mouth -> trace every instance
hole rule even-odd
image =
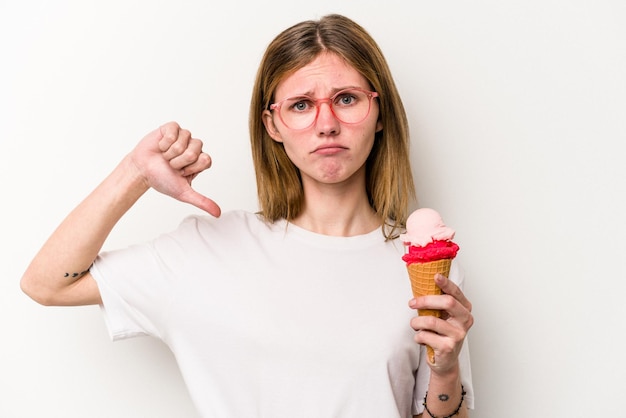
[[[344,151],[348,149],[347,148],[338,144],[326,144],[318,147],[314,149],[312,153],[314,154],[323,155],[333,155]]]

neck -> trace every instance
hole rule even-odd
[[[346,184],[331,184],[309,183],[303,182],[305,198],[303,211],[298,217],[294,219],[293,223],[307,230],[321,234],[333,236],[352,236],[366,234],[381,226],[381,223],[368,201],[364,185],[358,187]]]

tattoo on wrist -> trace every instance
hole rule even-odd
[[[425,409],[429,416],[433,418],[452,418],[460,414],[460,410],[463,404],[466,393],[467,394],[465,390],[463,385],[461,385],[461,398],[459,403],[457,407],[451,414],[443,416],[439,416],[430,411],[427,403],[428,391],[425,395],[422,403]],[[439,400],[444,402],[450,399],[447,394],[441,394],[437,396]]]

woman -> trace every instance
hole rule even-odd
[[[413,187],[408,155],[408,131],[405,113],[388,67],[377,45],[362,27],[344,17],[330,14],[319,21],[302,22],[284,31],[269,45],[258,72],[251,105],[250,127],[260,206],[258,215],[237,210],[221,215],[219,205],[191,188],[193,178],[212,164],[202,147],[203,143],[173,121],[148,134],[111,174],[64,220],[32,262],[21,280],[23,291],[44,305],[101,304],[113,339],[149,334],[163,340],[174,354],[198,410],[205,417],[356,417],[465,416],[473,398],[464,338],[472,324],[471,305],[457,285],[462,277],[454,265],[449,279],[438,275],[437,282],[447,295],[413,299],[405,306],[410,291],[398,235],[406,218]],[[118,220],[150,188],[207,211],[211,216],[189,216],[177,229],[141,246],[99,254],[104,241]],[[444,309],[444,319],[416,317],[416,308]],[[435,349],[436,363],[428,363],[421,347],[427,343]]]

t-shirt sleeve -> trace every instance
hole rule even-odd
[[[198,231],[198,218],[190,216],[182,221],[178,228],[169,233],[163,234],[150,242],[118,250],[101,253],[94,262],[91,272],[98,285],[103,303],[101,307],[111,338],[115,340],[144,335],[150,335],[163,339],[168,323],[168,316],[173,298],[173,290],[176,279],[175,272],[180,272],[185,267],[186,253],[197,243]]]
[[[427,363],[426,347],[421,347],[420,352],[420,359],[416,377],[413,401],[413,415],[424,413],[423,400],[428,387],[430,376],[430,369]],[[466,337],[459,356],[459,363],[462,383],[466,392],[465,399],[466,406],[470,409],[474,409],[474,394],[472,382],[471,369],[468,342]],[[463,291],[464,285],[464,273],[457,261],[453,261],[451,267],[449,279],[459,286]]]
[[[220,251],[224,242],[222,238],[235,227],[242,227],[242,215],[238,213],[228,213],[218,219],[207,216],[202,217],[194,215],[186,217],[175,230],[161,235],[147,243],[118,250],[101,253],[94,262],[91,272],[100,290],[104,315],[111,338],[115,340],[142,335],[150,335],[162,339],[166,339],[168,332],[173,304],[179,294],[197,274],[199,270],[212,271],[216,252]],[[207,239],[210,237],[222,237],[220,240]],[[202,268],[199,269],[197,260],[201,260]]]
[[[160,336],[161,331],[159,325],[164,318],[169,304],[168,299],[168,285],[163,273],[159,268],[158,256],[154,250],[153,244],[145,244],[130,247],[126,249],[101,253],[94,262],[91,272],[98,285],[102,301],[101,307],[111,339],[116,340],[145,335]]]

